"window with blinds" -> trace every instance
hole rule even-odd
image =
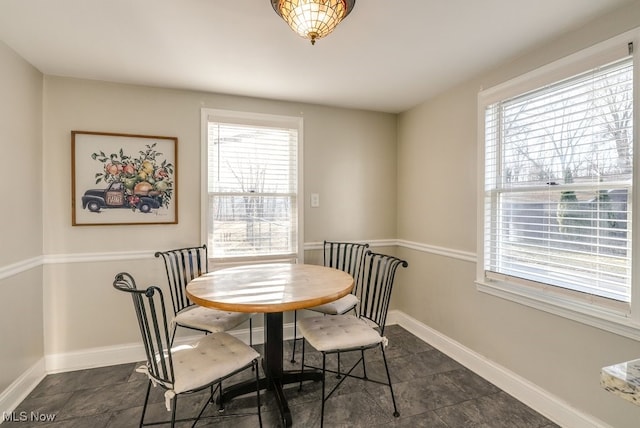
[[[486,278],[542,287],[552,286],[619,302],[631,302],[631,253],[633,162],[633,61],[630,56],[538,89],[504,99],[485,106],[484,243],[484,269]]]
[[[240,117],[229,118],[219,115],[211,115],[207,123],[207,227],[210,257],[232,261],[250,258],[254,260],[265,259],[296,259],[298,251],[298,118],[294,118],[289,124],[281,118],[255,120],[254,114],[244,120]]]

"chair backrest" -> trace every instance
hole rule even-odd
[[[323,262],[325,266],[339,269],[352,275],[356,283],[355,291],[360,277],[364,259],[364,254],[370,244],[364,243],[341,242],[325,241],[323,246],[324,250]]]
[[[154,257],[162,257],[165,267],[167,278],[172,300],[174,315],[183,309],[193,304],[188,298],[186,294],[186,286],[191,280],[208,272],[208,255],[206,243],[198,247],[190,247],[156,252]]]
[[[131,295],[147,359],[147,367],[150,376],[159,381],[164,385],[172,385],[174,381],[173,364],[170,349],[170,338],[164,299],[161,289],[156,286],[151,286],[143,290],[138,290],[133,277],[125,271],[116,275],[113,284],[114,288]]]
[[[380,332],[383,333],[390,301],[392,289],[398,267],[408,267],[408,262],[392,256],[373,252],[366,250],[364,257],[364,261],[360,280],[356,284],[357,289],[356,294],[360,301],[357,307],[357,312],[359,317],[364,318],[374,323],[380,328]]]

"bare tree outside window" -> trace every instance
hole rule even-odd
[[[628,301],[630,262],[628,198],[632,183],[633,164],[632,117],[633,110],[632,67],[628,59],[547,87],[503,101],[487,109],[486,127],[489,141],[495,141],[488,151],[487,180],[496,180],[492,200],[497,201],[496,219],[487,225],[495,239],[489,269],[540,282],[547,282],[566,288],[585,290],[593,288],[589,283],[592,276],[606,278],[606,297]]]
[[[209,239],[214,257],[240,257],[295,253],[297,221],[296,200],[296,165],[295,138],[291,130],[245,125],[211,124],[209,140],[209,219],[210,224]]]

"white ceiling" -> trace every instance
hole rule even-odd
[[[0,39],[45,74],[277,99],[390,112],[404,111],[449,87],[548,39],[581,26],[595,17],[634,0],[358,0],[353,11],[334,33],[312,45],[292,32],[273,10],[269,0],[0,0]]]

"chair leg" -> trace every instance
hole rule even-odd
[[[219,406],[218,411],[219,413],[223,413],[225,409],[224,408],[224,404],[222,398],[222,394],[223,390],[222,381],[220,381],[218,385],[219,389]]]
[[[364,355],[364,350],[361,350],[361,355],[363,371],[363,375],[364,379],[368,379],[366,371],[366,363]]]
[[[249,321],[249,346],[252,347],[253,347],[252,333],[252,319],[250,316]],[[256,368],[256,366],[254,365],[252,365],[252,370],[253,372]]]
[[[171,422],[171,427],[173,428],[175,427],[176,411],[178,398],[178,394],[173,397],[172,409]]]
[[[256,391],[257,407],[259,423],[259,427],[262,428],[261,407],[260,393],[259,376],[257,367],[258,363],[258,359],[257,361],[256,359],[252,365],[256,374]]]
[[[305,340],[303,336],[302,341],[302,352],[301,371],[301,376],[304,372],[304,368],[305,352]],[[301,378],[299,386],[299,391],[303,390],[302,389],[302,375]]]
[[[170,348],[173,344],[174,340],[177,329],[177,325],[175,322],[173,326],[173,331],[171,337]]]
[[[194,428],[197,424],[208,406],[211,404],[215,403],[214,394],[214,390],[215,392],[213,385],[211,385],[210,388],[210,397],[200,411],[198,415],[194,420],[193,425],[192,423],[191,428]]]
[[[325,403],[326,402],[325,395],[325,388],[326,360],[326,355],[323,351],[322,356],[323,354],[322,371],[322,396],[321,415],[320,428],[324,427],[323,426],[324,417]]]
[[[388,384],[390,389],[391,396],[394,408],[394,411],[393,416],[395,417],[399,417],[400,415],[397,409],[397,407],[391,381],[390,374],[384,350],[384,347],[381,343],[381,349],[384,363],[387,376],[388,380]]]
[[[297,311],[294,310],[294,329],[293,340],[292,353],[290,362],[295,364],[295,352],[297,337],[296,339],[297,321]]]
[[[139,427],[143,427],[144,423],[144,419],[147,407],[151,386],[152,384],[150,380],[149,379],[145,398],[142,413],[140,420],[140,422]]]

